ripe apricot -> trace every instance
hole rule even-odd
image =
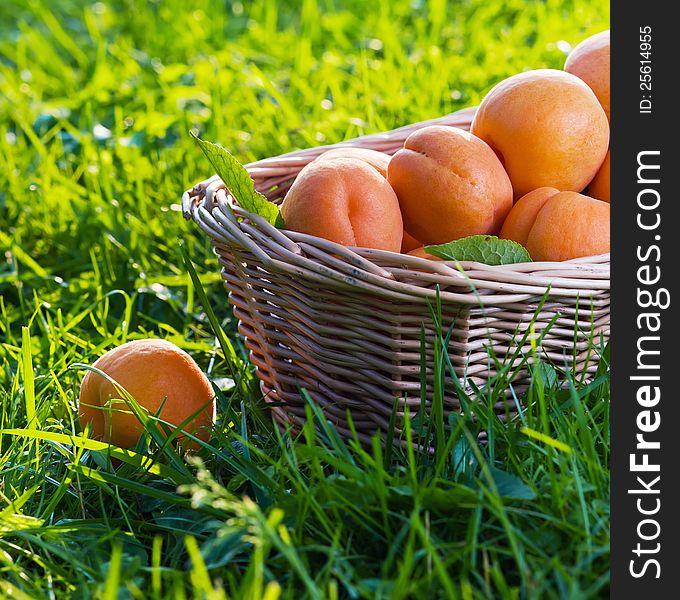
[[[528,235],[539,211],[550,198],[559,193],[558,189],[550,187],[541,187],[526,194],[516,202],[506,218],[498,237],[513,240],[525,246],[526,246]]]
[[[427,253],[424,246],[419,247],[414,249],[406,253],[409,255],[435,261],[439,261],[444,260],[437,256]]]
[[[564,70],[580,78],[588,84],[595,94],[604,110],[609,121],[610,115],[610,31],[606,30],[591,36],[580,43],[569,53],[565,62]]]
[[[341,147],[328,150],[314,160],[324,160],[330,158],[356,158],[364,161],[376,169],[383,177],[387,176],[386,172],[389,161],[391,157],[388,154],[367,148],[349,147]],[[400,252],[404,253],[423,245],[404,230]]]
[[[341,147],[330,149],[319,156],[314,160],[325,160],[331,158],[356,158],[364,161],[373,167],[384,177],[386,177],[387,166],[390,159],[390,155],[374,150],[365,148],[351,147]]]
[[[444,243],[473,234],[496,234],[512,205],[512,188],[507,173],[490,147],[479,138],[458,128],[446,126],[428,126],[414,132],[405,140],[404,147],[396,152],[388,166],[387,176],[399,199],[405,228],[412,236],[426,245]]]
[[[588,194],[592,197],[606,202],[610,202],[610,152],[608,152],[602,165],[588,187]]]
[[[554,193],[549,187],[529,194],[518,201],[508,217],[512,222],[504,227],[501,236],[524,244],[533,260],[538,261],[560,261],[610,252],[610,204],[572,191]]]
[[[281,212],[288,229],[320,237],[340,244],[400,252],[403,234],[403,223],[398,201],[394,191],[385,178],[363,160],[355,158],[328,158],[320,161],[313,161],[303,168],[288,192],[281,206]]]
[[[539,187],[549,186],[565,191],[581,191],[591,181],[604,159],[609,144],[609,125],[605,113],[591,89],[581,79],[569,73],[551,69],[540,69],[514,75],[496,85],[483,99],[472,122],[471,131],[489,144],[498,155],[510,177],[516,199]]]
[[[205,441],[209,439],[215,414],[214,392],[208,379],[189,355],[171,342],[159,339],[140,339],[123,344],[105,353],[92,365],[118,383],[150,414],[156,414],[160,411],[159,418],[178,427],[193,414],[198,414],[182,429]],[[131,448],[137,443],[144,429],[123,398],[123,394],[107,379],[96,372],[88,371],[82,381],[79,398],[79,416],[81,427],[90,424],[93,437],[120,447]]]
[[[401,248],[401,253],[408,253],[412,250],[416,249],[423,246],[422,242],[416,239],[408,233],[409,232],[404,231]]]

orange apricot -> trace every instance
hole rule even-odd
[[[564,70],[580,78],[590,86],[604,110],[609,121],[610,115],[610,31],[606,30],[591,36],[579,43],[568,55],[564,66]]]
[[[559,193],[558,189],[550,187],[541,187],[526,194],[516,202],[506,218],[501,229],[499,236],[500,238],[513,240],[525,246],[529,233],[539,211],[550,198]]]
[[[106,352],[92,365],[115,381],[134,398],[139,405],[149,413],[177,427],[193,415],[192,419],[183,426],[184,430],[205,441],[209,439],[215,415],[214,393],[210,382],[192,358],[184,351],[171,342],[160,339],[141,339],[126,343]],[[81,384],[78,409],[81,428],[90,425],[93,437],[123,448],[131,448],[138,442],[144,428],[125,401],[123,393],[106,378],[93,371],[87,371]]]
[[[535,188],[548,186],[567,191],[581,191],[591,181],[604,159],[609,143],[609,126],[606,115],[592,90],[579,78],[569,73],[552,69],[540,69],[514,75],[497,84],[482,100],[471,125],[471,132],[485,141],[497,154],[509,175],[516,200]]]
[[[610,202],[610,152],[608,152],[602,165],[588,187],[588,195],[595,198],[606,202]]]
[[[378,249],[400,252],[403,234],[403,223],[398,200],[393,189],[384,177],[364,160],[338,157],[311,162],[301,170],[282,203],[281,210],[287,229],[320,237],[343,245]]]
[[[388,164],[387,178],[397,195],[403,216],[405,229],[416,239],[426,245],[444,243],[473,234],[496,234],[512,205],[512,188],[508,176],[491,148],[479,138],[458,128],[446,126],[428,126],[414,132],[405,140],[404,147],[396,152]]]
[[[523,243],[534,261],[561,261],[610,252],[610,204],[579,193],[570,191],[553,193],[555,191],[544,187],[529,194],[518,201],[508,217],[513,219],[504,230],[501,237]]]
[[[330,149],[318,156],[315,160],[325,160],[331,158],[356,158],[364,161],[373,167],[384,177],[386,177],[387,166],[390,159],[389,155],[372,149],[355,147],[339,147]]]
[[[419,248],[424,244],[418,240],[417,240],[407,232],[404,231],[402,242],[401,251],[403,253],[408,253],[412,250]]]
[[[435,261],[439,261],[444,260],[437,256],[427,253],[424,246],[421,246],[410,251],[405,254],[409,254],[408,255]]]
[[[356,158],[366,162],[377,170],[383,177],[387,177],[387,166],[391,157],[388,154],[367,148],[351,147],[339,147],[328,150],[314,160],[324,160],[330,158]],[[408,253],[409,251],[423,245],[404,230],[401,248],[401,253]]]

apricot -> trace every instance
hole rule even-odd
[[[403,216],[405,230],[424,245],[444,243],[473,234],[496,234],[512,205],[512,188],[508,176],[493,150],[482,140],[466,131],[450,126],[428,126],[414,132],[405,140],[404,147],[396,152],[388,164],[387,177],[397,195]]]
[[[313,161],[303,168],[288,192],[280,208],[288,229],[320,237],[344,245],[378,249],[400,252],[403,234],[403,222],[396,194],[386,179],[364,160],[339,157]]]
[[[483,99],[472,122],[471,131],[486,142],[497,154],[509,175],[516,200],[535,188],[547,186],[566,191],[582,191],[592,179],[605,158],[609,141],[609,126],[606,115],[593,92],[584,81],[572,74],[552,69],[541,69],[517,74],[497,84]]]
[[[423,246],[422,242],[416,239],[404,230],[401,248],[401,253],[408,253],[412,250],[416,249]]]
[[[610,152],[608,152],[602,165],[592,181],[590,183],[588,187],[588,194],[592,197],[606,202],[610,202]]]
[[[205,442],[209,439],[215,416],[214,392],[210,382],[192,358],[184,351],[169,341],[158,339],[141,339],[126,343],[107,352],[96,361],[93,366],[110,377],[126,390],[144,410],[177,427],[191,416],[196,415],[182,428]],[[124,399],[124,395],[108,379],[93,371],[87,371],[81,384],[78,409],[80,424],[83,429],[89,424],[94,438],[125,448],[133,448],[145,429]]]
[[[558,189],[550,187],[544,187],[531,191],[516,202],[506,218],[499,235],[500,238],[513,240],[525,246],[531,229],[540,210],[551,197],[559,193]]]
[[[591,36],[582,41],[570,52],[565,61],[564,70],[580,78],[590,86],[604,110],[609,121],[610,117],[610,31],[606,30]]]
[[[351,147],[340,147],[331,149],[323,153],[315,159],[317,161],[332,158],[356,158],[364,161],[374,168],[384,177],[386,177],[387,166],[390,159],[390,155],[374,150],[365,148]]]
[[[407,252],[408,255],[435,261],[439,261],[444,260],[437,256],[427,253],[424,246],[422,246]]]
[[[610,252],[610,204],[576,192],[558,192],[550,188],[543,188],[529,193],[517,202],[508,216],[500,237],[523,243],[534,261],[561,261]]]

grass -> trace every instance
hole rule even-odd
[[[20,598],[489,598],[574,598],[607,596],[609,571],[609,390],[607,356],[596,381],[588,386],[572,377],[566,390],[558,388],[553,367],[538,362],[523,415],[506,425],[488,410],[508,384],[507,374],[478,394],[468,414],[429,424],[413,419],[412,438],[434,431],[440,442],[432,454],[342,442],[310,401],[308,426],[299,439],[274,429],[226,305],[216,260],[204,235],[180,218],[180,192],[212,173],[188,131],[222,143],[243,162],[429,118],[475,103],[498,80],[522,69],[562,66],[565,46],[608,26],[609,3],[561,0],[525,1],[276,2],[147,1],[8,0],[0,4],[0,242],[5,260],[0,267],[0,597]],[[164,336],[189,351],[219,387],[219,419],[211,443],[187,462],[161,441],[162,423],[149,419],[147,436],[134,451],[123,452],[82,437],[75,419],[78,387],[86,366],[112,346],[144,336]],[[445,355],[441,352],[433,368],[445,378]],[[229,379],[234,370],[244,375],[238,388]],[[476,441],[481,428],[488,432],[488,444]]]

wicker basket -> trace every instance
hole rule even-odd
[[[534,341],[553,320],[537,351],[560,367],[587,376],[596,370],[599,357],[592,347],[592,338],[609,338],[610,275],[609,254],[558,263],[536,262],[499,266],[470,263],[437,262],[390,252],[345,247],[308,235],[276,229],[262,219],[237,208],[216,175],[183,194],[184,217],[193,219],[212,239],[219,258],[230,301],[265,395],[278,421],[301,425],[306,413],[300,390],[304,387],[342,434],[348,435],[347,410],[351,411],[353,424],[364,442],[377,431],[386,432],[396,397],[401,415],[405,404],[415,411],[421,402],[421,328],[432,336],[431,306],[439,293],[445,330],[455,320],[448,352],[464,388],[473,383],[481,387],[496,373],[487,348],[492,345],[496,359],[520,364],[513,374],[513,390],[519,394],[530,378],[523,356],[531,353],[531,339],[523,335],[534,318]],[[324,147],[310,148],[247,165],[258,190],[274,202],[280,202],[301,169],[328,148],[353,146],[376,149],[393,155],[411,132],[426,125],[443,124],[469,129],[474,107],[437,119]],[[445,411],[459,409],[458,395],[452,388],[446,392]],[[500,402],[496,410],[506,415],[516,409],[513,403]],[[524,337],[524,344],[517,355],[518,341]]]

